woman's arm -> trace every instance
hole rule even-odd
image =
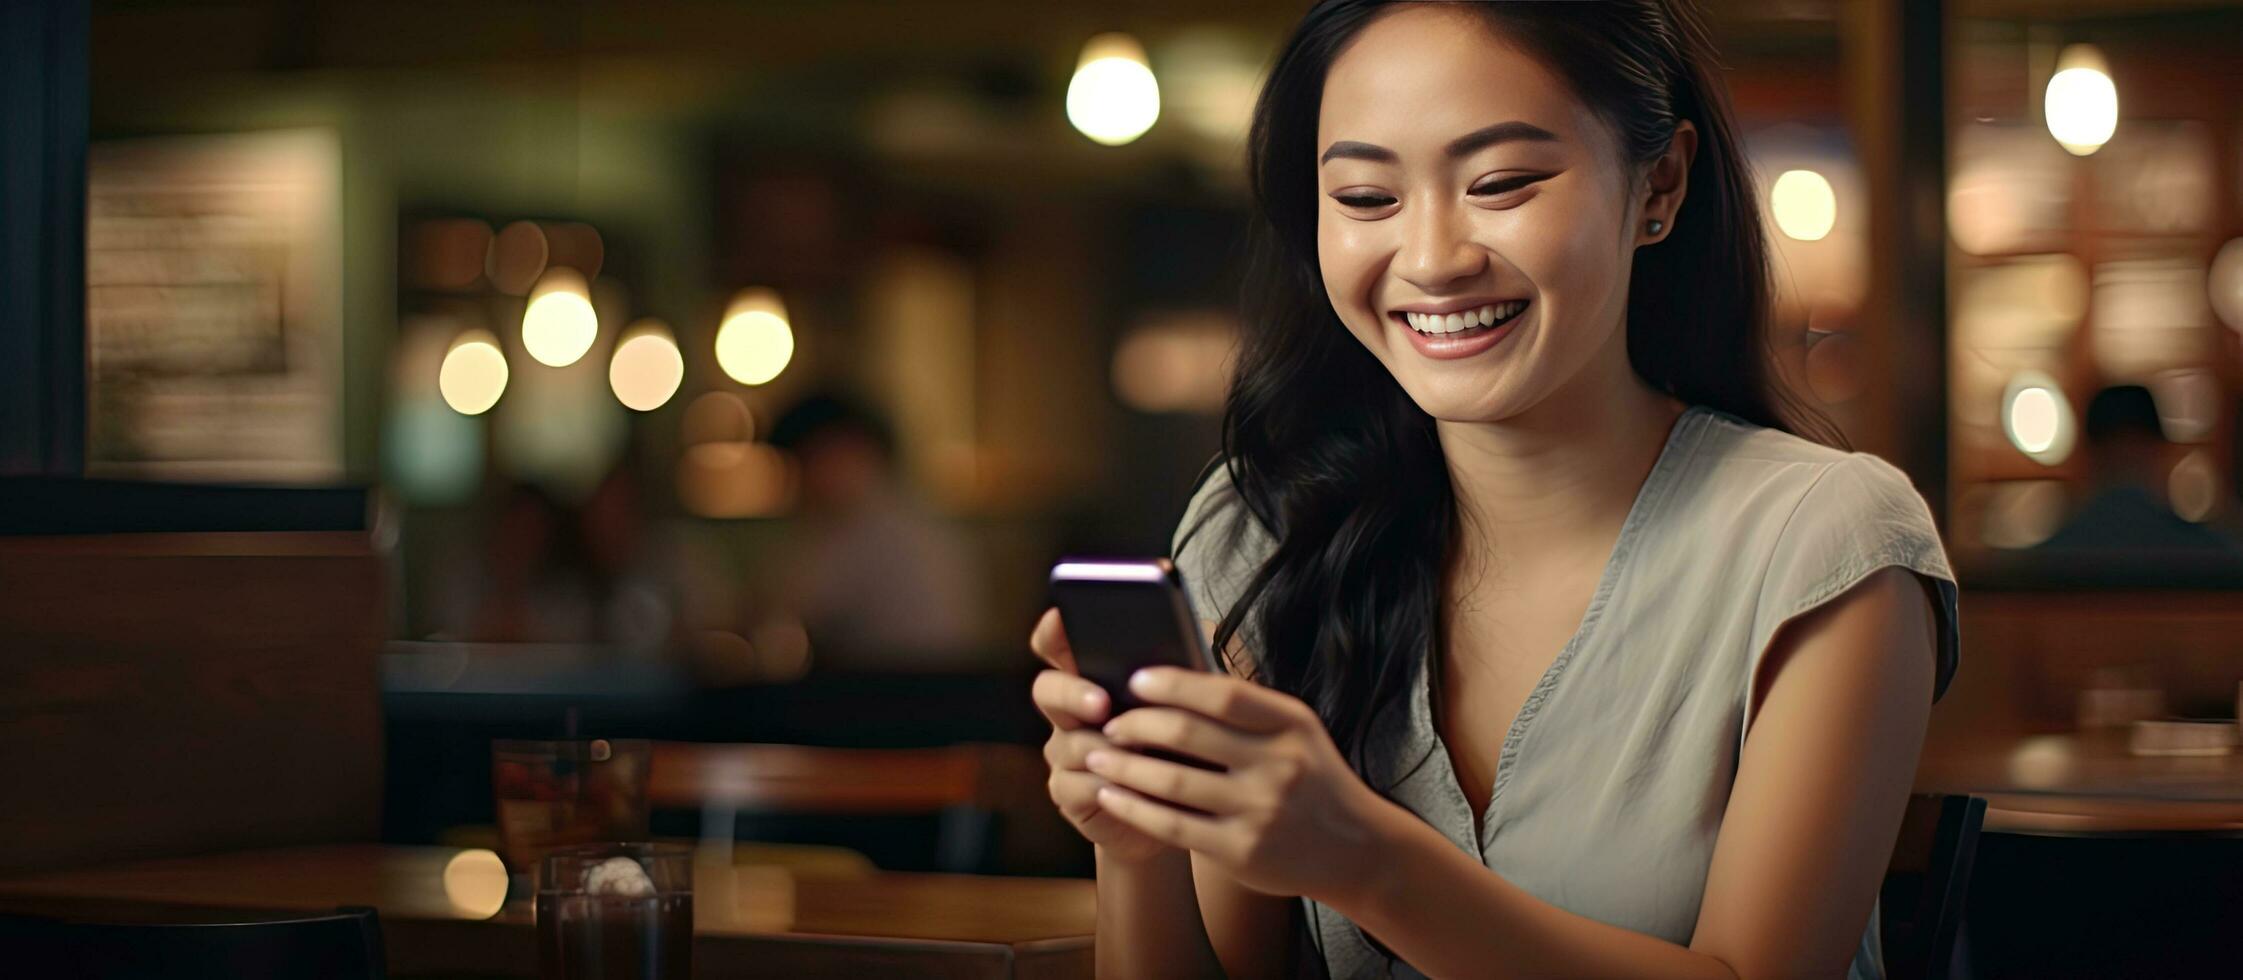
[[[1409,963],[1434,976],[1551,975],[1733,978],[1842,975],[1860,938],[1904,808],[1925,729],[1934,670],[1931,610],[1922,589],[1905,569],[1886,569],[1783,628],[1767,650],[1765,697],[1750,728],[1707,880],[1696,933],[1688,948],[1562,910],[1499,877],[1415,817],[1354,781],[1305,706],[1249,684],[1156,671],[1141,675],[1140,695],[1180,707],[1135,710],[1106,725],[1106,734],[1120,746],[1159,745],[1226,761],[1232,776],[1212,778],[1132,752],[1105,751],[1089,758],[1089,768],[1115,784],[1097,797],[1107,812],[1151,837],[1204,854],[1256,890],[1314,896],[1353,920]],[[1211,812],[1199,817],[1151,798],[1173,799]]]

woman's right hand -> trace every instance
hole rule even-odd
[[[1053,732],[1044,749],[1050,772],[1047,789],[1061,814],[1085,837],[1111,857],[1133,862],[1156,857],[1169,847],[1104,813],[1097,802],[1097,790],[1106,784],[1104,779],[1088,771],[1083,760],[1093,750],[1111,747],[1100,728],[1110,718],[1111,702],[1103,687],[1080,676],[1057,609],[1048,609],[1033,630],[1030,645],[1036,655],[1052,668],[1039,672],[1031,692],[1039,711],[1053,724]]]

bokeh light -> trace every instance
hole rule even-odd
[[[795,343],[784,305],[775,291],[759,287],[743,290],[730,304],[715,339],[715,352],[720,367],[732,379],[746,385],[761,385],[777,377],[792,359]]]
[[[785,454],[766,443],[703,443],[689,447],[680,459],[676,482],[681,504],[692,515],[713,518],[735,518],[769,516],[784,511],[792,498],[795,481],[793,469]]]
[[[1983,503],[1980,513],[1980,540],[1991,548],[2020,549],[2037,545],[2054,534],[2061,525],[2067,503],[2066,483],[2061,480],[2015,480],[1995,483],[1984,487],[1978,496]]]
[[[466,502],[479,487],[484,457],[484,425],[479,418],[463,415],[447,405],[438,386],[442,366],[452,342],[474,322],[463,315],[431,314],[407,317],[392,353],[389,396],[385,410],[380,448],[386,485],[413,504],[444,506]]]
[[[528,293],[546,267],[549,251],[545,234],[534,221],[516,221],[506,226],[491,238],[484,271],[492,286],[509,295],[523,295]]]
[[[420,220],[410,230],[402,270],[406,281],[417,288],[450,291],[464,290],[475,285],[483,276],[493,234],[489,225],[481,220],[466,218]]]
[[[1095,36],[1086,43],[1066,95],[1066,114],[1076,129],[1100,145],[1117,146],[1136,140],[1152,127],[1158,118],[1160,107],[1159,88],[1140,44],[1128,34],[1112,33]]]
[[[2191,452],[2174,465],[2168,476],[2167,495],[2171,508],[2178,517],[2201,524],[2213,515],[2221,498],[2218,472],[2208,452],[2200,449]]]
[[[1819,241],[1828,235],[1835,223],[1836,199],[1831,184],[1820,174],[1812,170],[1797,169],[1787,171],[1778,176],[1771,189],[1771,209],[1778,228],[1788,237],[1802,241]]]
[[[2048,375],[2035,371],[2025,371],[2013,378],[2002,400],[2003,429],[2011,443],[2023,453],[2046,465],[2056,465],[2068,456],[2076,437],[2072,411],[2059,386]]]
[[[587,280],[597,278],[604,261],[604,242],[597,230],[590,225],[579,222],[558,222],[539,226],[549,246],[547,264],[551,266],[563,266],[577,270]]]
[[[635,411],[652,411],[667,403],[680,387],[684,373],[683,359],[668,327],[660,321],[651,318],[638,321],[625,331],[611,358],[608,377],[611,389],[620,403]]]
[[[1182,29],[1156,45],[1161,108],[1214,148],[1220,147],[1226,154],[1242,144],[1250,125],[1253,107],[1261,86],[1261,65],[1267,59],[1269,39],[1231,27],[1201,24]]]
[[[743,400],[733,392],[717,391],[702,394],[688,404],[681,428],[682,444],[688,447],[706,444],[746,443],[755,440],[753,414]]]
[[[2210,304],[2216,315],[2230,329],[2243,334],[2243,238],[2236,238],[2223,244],[2210,265],[2207,278],[2207,291]]]
[[[438,386],[445,403],[462,415],[479,415],[489,410],[499,401],[507,386],[509,375],[507,362],[496,337],[484,330],[476,329],[462,334],[446,353],[439,371]]]
[[[2213,371],[2201,367],[2166,372],[2150,379],[2147,384],[2159,415],[2163,435],[2170,442],[2186,444],[2203,442],[2213,435],[2224,399],[2219,378]]]
[[[1220,311],[1188,311],[1151,317],[1127,333],[1116,347],[1111,370],[1111,382],[1118,398],[1130,408],[1143,412],[1219,412],[1230,380],[1231,356],[1237,334],[1235,319]]]
[[[2099,52],[2090,45],[2072,45],[2058,58],[2061,69],[2051,77],[2045,91],[2044,114],[2048,131],[2068,152],[2082,156],[2092,154],[2109,140],[2115,131],[2119,114],[2118,95]]]
[[[523,346],[533,359],[550,367],[565,367],[582,358],[597,338],[597,317],[590,300],[588,286],[582,274],[568,267],[554,267],[541,277],[523,314],[522,329]]]
[[[495,915],[503,908],[509,885],[509,877],[503,862],[494,851],[479,848],[460,851],[447,861],[442,873],[442,883],[447,901],[461,914],[480,919]]]

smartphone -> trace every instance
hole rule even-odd
[[[1166,559],[1066,558],[1054,565],[1049,584],[1080,674],[1107,689],[1115,715],[1142,704],[1128,691],[1127,680],[1135,670],[1153,666],[1173,666],[1212,671],[1213,664],[1198,620],[1177,569]]]

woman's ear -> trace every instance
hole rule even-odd
[[[1671,231],[1687,190],[1687,176],[1697,148],[1698,133],[1693,122],[1686,119],[1677,122],[1667,149],[1651,164],[1647,176],[1636,239],[1638,246],[1663,240]]]

